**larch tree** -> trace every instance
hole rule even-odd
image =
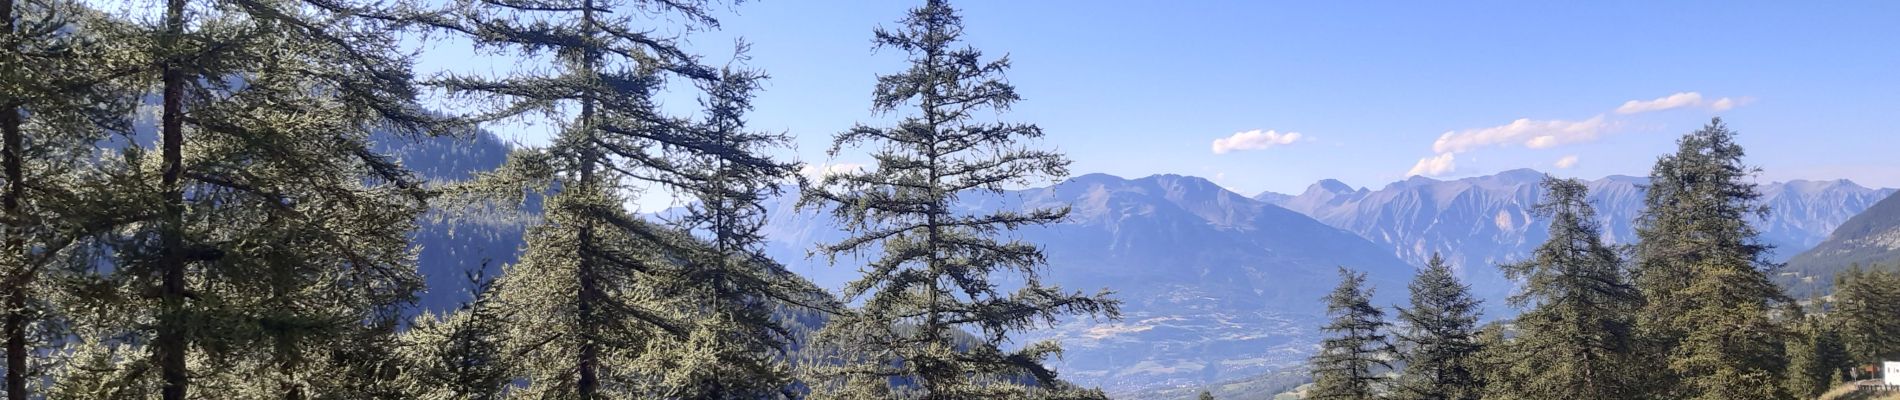
[[[1309,360],[1309,367],[1315,382],[1306,397],[1310,399],[1351,399],[1356,400],[1377,398],[1388,391],[1383,370],[1392,370],[1391,360],[1395,358],[1396,350],[1385,333],[1389,326],[1381,309],[1371,304],[1373,288],[1365,287],[1365,274],[1340,267],[1341,282],[1334,291],[1324,298],[1331,321],[1320,329],[1327,335],[1322,340],[1319,352]]]
[[[104,139],[109,131],[123,131],[133,95],[111,79],[133,69],[103,50],[108,45],[85,27],[109,22],[103,16],[74,1],[0,0],[0,173],[0,292],[4,293],[0,332],[5,341],[4,389],[9,400],[44,397],[45,374],[57,364],[51,355],[71,339],[70,318],[61,308],[73,288],[66,283],[83,274],[87,262],[84,250],[97,235],[112,228],[109,211],[94,206],[102,193],[112,190],[91,180],[86,167],[97,141]]]
[[[377,383],[337,379],[346,376],[379,376],[385,360],[365,358],[382,350],[354,347],[380,344],[421,285],[407,236],[429,192],[395,161],[370,149],[368,138],[373,130],[412,135],[439,133],[442,122],[416,108],[407,57],[399,52],[390,22],[370,17],[380,10],[350,1],[238,0],[201,1],[168,0],[150,7],[127,7],[126,26],[92,25],[85,29],[119,43],[112,54],[142,67],[116,79],[118,83],[151,94],[147,101],[156,102],[156,140],[129,132],[126,148],[99,163],[119,193],[105,208],[124,210],[108,246],[113,264],[88,298],[111,303],[93,307],[85,344],[75,349],[74,374],[61,382],[63,394],[76,397],[226,398],[301,398],[315,393],[367,397]]]
[[[693,199],[678,222],[679,228],[699,233],[705,244],[687,252],[685,279],[695,284],[689,296],[702,300],[694,320],[698,322],[664,367],[663,386],[674,389],[666,395],[678,398],[726,399],[796,398],[786,349],[795,337],[773,316],[776,306],[804,306],[805,300],[823,291],[806,283],[763,253],[766,198],[782,194],[780,187],[795,174],[796,164],[776,161],[761,155],[766,151],[784,146],[790,138],[781,134],[747,131],[745,113],[751,110],[751,99],[764,74],[731,66],[721,70],[718,81],[702,83],[704,116],[697,126],[707,143],[733,151],[725,154],[708,154],[686,161],[684,169],[690,177],[682,191]]]
[[[910,66],[901,73],[879,76],[872,103],[875,112],[890,114],[909,109],[894,127],[858,126],[837,135],[830,152],[834,158],[847,148],[866,147],[877,162],[867,170],[830,174],[804,192],[802,206],[830,206],[830,212],[850,233],[850,237],[817,248],[834,263],[843,255],[874,253],[862,276],[844,287],[844,298],[863,306],[832,319],[817,335],[817,340],[843,354],[837,364],[812,366],[814,398],[903,398],[948,399],[1065,397],[1101,397],[1100,391],[1075,390],[1043,364],[1061,348],[1051,340],[1005,351],[1012,334],[1071,315],[1118,318],[1120,305],[1105,292],[1089,295],[1043,284],[1039,270],[1047,261],[1038,245],[1004,238],[1013,229],[1057,223],[1067,216],[1067,208],[969,214],[957,207],[958,197],[973,191],[1001,193],[1005,188],[1065,176],[1069,161],[1059,153],[1035,148],[1023,142],[1043,137],[1043,130],[1032,124],[979,122],[979,116],[1006,110],[1020,98],[1002,74],[1009,65],[1007,58],[985,61],[980,51],[960,44],[964,26],[957,12],[942,0],[930,0],[910,12],[900,28],[876,30],[875,44],[907,53]],[[979,337],[960,343],[956,338],[965,332]]]
[[[1633,312],[1641,305],[1640,293],[1631,282],[1623,260],[1614,249],[1603,243],[1597,216],[1588,199],[1587,187],[1580,180],[1544,178],[1543,195],[1534,212],[1550,221],[1548,240],[1534,250],[1529,260],[1499,266],[1508,277],[1522,282],[1522,291],[1510,299],[1516,307],[1530,307],[1516,319],[1517,336],[1502,345],[1499,354],[1504,356],[1491,380],[1501,386],[1492,392],[1507,398],[1538,399],[1588,398],[1640,398],[1636,372]]]
[[[523,254],[496,282],[494,301],[504,304],[508,346],[519,355],[515,373],[526,385],[510,391],[524,396],[590,398],[697,398],[776,393],[787,385],[785,368],[773,356],[785,337],[767,317],[769,290],[781,289],[775,267],[756,256],[755,204],[767,182],[784,176],[791,167],[761,155],[782,139],[743,131],[742,116],[756,83],[751,73],[721,73],[680,48],[677,40],[639,22],[678,21],[672,28],[687,32],[718,27],[709,1],[577,0],[573,1],[462,1],[420,21],[431,27],[468,36],[482,48],[527,62],[551,58],[553,67],[527,68],[509,76],[447,76],[434,81],[454,97],[497,106],[476,112],[473,120],[528,119],[551,121],[560,128],[549,147],[517,151],[504,166],[467,185],[469,192],[495,194],[518,203],[524,189],[548,192],[542,223],[530,229]],[[635,215],[624,206],[648,186],[712,202],[693,207],[686,227],[712,233],[707,240]],[[665,113],[654,97],[681,81],[708,92],[708,121],[700,123]]]
[[[1660,158],[1652,170],[1644,209],[1638,216],[1635,279],[1646,301],[1638,316],[1646,353],[1667,357],[1667,374],[1647,379],[1662,386],[1652,396],[1692,399],[1774,399],[1786,397],[1780,390],[1785,362],[1780,325],[1771,316],[1777,302],[1787,302],[1785,294],[1765,276],[1767,246],[1760,243],[1751,220],[1767,214],[1751,178],[1758,170],[1743,163],[1744,152],[1732,132],[1719,118],[1678,140],[1678,152]]]
[[[493,400],[505,398],[507,387],[513,383],[514,359],[505,347],[507,329],[500,304],[494,298],[493,281],[478,273],[470,273],[471,298],[446,316],[424,311],[400,336],[402,356],[404,363],[404,395],[410,398],[430,400]]]
[[[1435,253],[1424,268],[1420,270],[1409,285],[1411,306],[1399,310],[1400,329],[1396,335],[1403,352],[1398,358],[1406,364],[1394,387],[1393,394],[1398,399],[1443,400],[1478,399],[1482,393],[1483,382],[1474,365],[1480,349],[1476,342],[1480,301],[1470,295],[1469,286],[1459,281],[1448,264]]]

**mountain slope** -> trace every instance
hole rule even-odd
[[[1335,180],[1322,180],[1301,193],[1278,203],[1382,245],[1402,259],[1419,266],[1434,252],[1442,252],[1487,303],[1487,311],[1499,316],[1511,313],[1502,303],[1514,286],[1493,266],[1521,259],[1546,238],[1547,222],[1530,214],[1541,193],[1541,172],[1521,168],[1493,175],[1443,181],[1418,176],[1375,190],[1355,189]],[[1894,191],[1890,189],[1869,189],[1844,180],[1832,181],[1795,181],[1761,185],[1762,201],[1773,210],[1769,216],[1755,223],[1762,229],[1761,240],[1780,249],[1773,254],[1780,260],[1820,242],[1832,228]],[[1588,182],[1590,198],[1597,209],[1606,240],[1626,245],[1635,241],[1634,220],[1641,211],[1647,178],[1612,176]],[[1275,199],[1279,196],[1263,195],[1261,199]]]
[[[1835,274],[1854,265],[1891,267],[1900,262],[1900,196],[1889,196],[1839,225],[1823,242],[1789,260],[1786,265],[1775,273],[1773,278],[1789,290],[1791,295],[1798,299],[1830,293]]]
[[[1126,303],[1122,322],[1071,320],[1023,339],[1060,339],[1067,351],[1059,368],[1068,379],[1118,390],[1205,383],[1244,377],[1303,362],[1318,340],[1313,328],[1324,314],[1319,298],[1337,282],[1336,266],[1345,265],[1370,273],[1381,304],[1395,304],[1411,274],[1411,268],[1379,246],[1295,212],[1233,193],[1201,178],[1167,175],[1130,179],[1091,173],[1049,187],[1006,192],[1002,195],[968,194],[958,205],[972,212],[1070,206],[1072,211],[1067,223],[1019,231],[1017,237],[1043,246],[1049,259],[1046,280],[1072,290],[1092,291],[1107,287]],[[842,235],[822,217],[790,208],[787,199],[773,204],[768,236],[776,243],[771,251],[778,258],[821,285],[835,289],[854,276],[863,259],[840,259],[836,267],[803,256],[813,243],[835,240]]]

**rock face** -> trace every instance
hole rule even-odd
[[[1544,173],[1521,168],[1493,175],[1445,181],[1417,176],[1376,190],[1354,189],[1335,180],[1320,180],[1301,194],[1285,198],[1277,203],[1387,247],[1394,255],[1414,265],[1421,265],[1434,252],[1442,253],[1487,302],[1487,310],[1497,316],[1510,313],[1503,301],[1515,287],[1493,266],[1521,259],[1547,238],[1547,223],[1530,212],[1542,193],[1539,183]],[[1776,246],[1775,261],[1783,260],[1820,242],[1834,228],[1891,193],[1893,189],[1869,189],[1847,181],[1796,181],[1761,184],[1762,202],[1770,207],[1771,213],[1755,222],[1765,243]],[[1642,208],[1646,177],[1612,176],[1588,182],[1590,197],[1597,210],[1606,240],[1623,245],[1635,242],[1634,222]],[[1283,198],[1265,194],[1256,199],[1271,200]]]
[[[1369,273],[1381,304],[1397,304],[1413,271],[1385,248],[1291,210],[1232,193],[1202,178],[1168,175],[1131,179],[1091,173],[1052,186],[1003,193],[966,195],[959,206],[970,212],[1070,206],[1070,220],[1053,226],[1018,231],[1018,238],[1042,245],[1049,259],[1045,281],[1089,293],[1106,287],[1125,303],[1123,322],[1072,320],[1022,339],[1060,339],[1067,350],[1060,368],[1067,378],[1116,390],[1218,381],[1243,377],[1303,362],[1318,339],[1314,330],[1324,313],[1319,299],[1337,283],[1337,267],[1344,265]],[[835,240],[841,235],[826,219],[791,209],[786,200],[773,204],[770,228],[774,256],[821,285],[835,289],[856,275],[861,259],[840,259],[835,267],[803,256],[813,243]]]

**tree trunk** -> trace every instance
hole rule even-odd
[[[25,315],[26,297],[31,280],[29,268],[23,264],[14,265],[13,275],[8,276],[5,304],[7,308],[4,324],[7,360],[6,387],[8,400],[25,400],[28,396],[26,381],[28,350],[26,340],[27,319]],[[0,111],[0,139],[5,167],[6,191],[0,198],[0,207],[4,207],[4,214],[14,222],[7,227],[6,250],[24,261],[24,229],[19,227],[21,194],[23,190],[21,135],[22,116],[16,104],[9,104]],[[7,36],[15,33],[14,14],[15,0],[0,0],[0,27]]]
[[[162,275],[161,308],[154,345],[162,380],[162,399],[167,400],[182,400],[186,398],[188,387],[185,294],[184,203],[183,191],[180,181],[182,174],[183,113],[182,106],[184,93],[185,73],[173,60],[167,60],[163,66],[162,115],[161,123],[164,202],[160,238],[161,244],[159,266]],[[175,53],[184,31],[184,10],[187,0],[168,0],[162,48],[168,53]]]
[[[596,340],[596,329],[594,303],[600,293],[589,257],[582,255],[579,259],[577,277],[580,290],[578,297],[578,311],[580,315],[580,328],[583,332],[578,364],[577,393],[582,400],[594,400],[599,384],[598,372],[599,356],[599,345]],[[594,144],[590,143],[594,133],[595,102],[590,91],[583,93],[580,120],[583,134],[590,140],[583,143],[579,176],[580,189],[589,194],[600,188],[595,185],[595,165],[598,157],[593,150]],[[583,217],[578,235],[578,248],[585,254],[593,245],[593,225],[588,217]],[[599,61],[597,54],[592,48],[584,49],[582,72],[592,79]],[[589,0],[584,3],[582,18],[583,32],[590,35],[595,32],[593,11],[595,2]]]

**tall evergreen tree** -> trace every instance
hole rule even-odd
[[[1796,333],[1787,342],[1787,353],[1789,357],[1788,371],[1785,385],[1788,393],[1798,398],[1817,398],[1843,381],[1842,372],[1851,365],[1837,328],[1822,318],[1807,318],[1798,325]]]
[[[1524,398],[1519,394],[1526,392],[1522,381],[1512,369],[1516,367],[1519,356],[1512,344],[1506,337],[1507,323],[1494,321],[1479,328],[1474,340],[1479,350],[1472,364],[1473,373],[1484,385],[1480,391],[1480,397],[1484,399],[1519,399]]]
[[[685,168],[693,178],[684,190],[695,199],[680,222],[683,228],[702,232],[708,246],[686,261],[686,278],[695,284],[694,298],[702,299],[695,327],[668,366],[664,386],[678,388],[669,394],[678,398],[747,399],[794,397],[786,351],[792,335],[772,316],[776,304],[798,305],[822,291],[804,283],[763,253],[765,209],[762,203],[767,197],[780,194],[779,185],[794,175],[795,165],[758,156],[765,150],[783,145],[790,139],[784,135],[746,131],[744,114],[751,109],[751,97],[763,75],[757,72],[727,67],[716,82],[703,84],[705,117],[699,126],[707,142],[736,152],[695,157]]]
[[[1475,342],[1480,301],[1470,295],[1469,286],[1460,282],[1453,274],[1451,267],[1435,253],[1410,284],[1411,307],[1400,309],[1398,317],[1403,329],[1397,335],[1403,351],[1399,358],[1406,364],[1393,393],[1399,399],[1442,400],[1477,399],[1481,396],[1483,384],[1473,365],[1480,349]]]
[[[405,361],[406,395],[411,398],[434,400],[491,400],[503,398],[506,387],[512,383],[513,358],[504,347],[506,330],[500,304],[495,301],[492,281],[476,273],[470,276],[473,298],[449,315],[435,315],[427,312],[417,317],[401,338]]]
[[[1862,366],[1892,360],[1900,356],[1900,274],[1876,270],[1865,270],[1858,266],[1854,267],[1836,277],[1836,291],[1833,297],[1831,318],[1837,321],[1841,340],[1853,362]]]
[[[1503,352],[1511,357],[1500,375],[1491,380],[1505,385],[1504,397],[1530,399],[1598,398],[1639,398],[1635,352],[1633,312],[1642,304],[1639,292],[1631,284],[1619,254],[1603,243],[1594,208],[1589,203],[1586,185],[1575,179],[1544,178],[1542,199],[1535,209],[1538,215],[1549,219],[1549,239],[1533,251],[1531,259],[1500,266],[1510,278],[1524,282],[1522,291],[1510,299],[1517,307],[1531,307],[1516,319],[1517,335]]]
[[[153,8],[127,8],[128,12],[157,11],[159,24],[122,31],[92,26],[124,44],[121,56],[150,67],[125,76],[124,84],[157,94],[157,143],[136,143],[108,164],[128,168],[114,174],[138,178],[118,186],[124,201],[137,205],[124,215],[130,222],[112,242],[117,262],[107,282],[120,291],[100,331],[89,346],[116,372],[105,374],[116,392],[163,398],[299,398],[317,392],[349,397],[348,388],[330,386],[328,366],[372,369],[381,361],[338,357],[362,355],[341,349],[382,342],[365,338],[390,332],[399,308],[411,301],[420,286],[407,236],[428,194],[418,181],[394,161],[368,148],[369,132],[381,129],[409,135],[436,132],[439,121],[417,110],[406,57],[398,53],[391,23],[371,16],[381,11],[350,1],[235,0],[197,2],[169,0]],[[211,382],[194,392],[193,381]]]
[[[1390,361],[1396,352],[1384,332],[1388,327],[1383,311],[1371,304],[1372,288],[1365,287],[1365,274],[1340,267],[1341,282],[1333,292],[1324,298],[1332,321],[1320,329],[1329,335],[1322,341],[1320,350],[1310,361],[1311,372],[1315,380],[1314,386],[1307,394],[1308,399],[1350,399],[1357,400],[1377,398],[1385,391],[1384,384],[1387,379],[1380,370],[1392,368]]]
[[[1066,176],[1068,160],[1058,153],[1022,144],[1044,135],[1036,125],[977,122],[984,111],[1004,111],[1020,98],[1002,76],[1009,60],[983,61],[981,51],[958,44],[963,32],[962,18],[943,0],[929,0],[903,20],[900,29],[875,31],[877,46],[907,52],[911,66],[902,73],[879,76],[872,109],[885,114],[914,106],[895,127],[858,126],[837,135],[830,152],[834,157],[847,147],[868,146],[877,162],[873,170],[826,175],[818,187],[805,191],[803,205],[833,205],[831,212],[853,235],[818,248],[835,263],[839,255],[867,252],[878,255],[844,291],[847,300],[864,302],[862,307],[833,319],[820,333],[818,339],[860,358],[845,359],[837,366],[814,367],[816,398],[884,398],[896,383],[925,399],[1014,398],[1073,395],[1043,362],[1060,351],[1056,342],[1038,342],[1012,352],[1001,349],[1011,334],[1070,315],[1119,317],[1119,304],[1103,292],[1091,296],[1042,284],[1038,270],[1047,260],[1036,245],[999,238],[1010,230],[1059,222],[1068,212],[1063,208],[967,215],[955,203],[965,191],[1001,192],[1007,186]],[[952,341],[957,331],[975,331],[981,339],[960,345]],[[1007,273],[1015,290],[1009,293],[997,280]]]
[[[1649,379],[1664,386],[1652,396],[1692,399],[1769,399],[1786,397],[1779,391],[1784,365],[1782,333],[1770,316],[1776,302],[1786,301],[1785,296],[1763,273],[1768,246],[1761,244],[1749,219],[1762,217],[1767,211],[1749,178],[1759,170],[1743,163],[1744,152],[1732,132],[1718,117],[1702,128],[1679,139],[1677,152],[1659,159],[1652,172],[1643,212],[1638,216],[1636,282],[1647,300],[1639,316],[1647,353],[1667,356],[1668,375]]]
[[[130,96],[110,79],[128,68],[109,58],[98,36],[88,34],[86,26],[108,23],[102,16],[74,2],[45,0],[0,0],[0,173],[0,263],[0,312],[0,336],[4,336],[6,359],[4,389],[8,399],[33,398],[51,358],[45,356],[73,334],[65,328],[71,322],[55,302],[69,286],[62,283],[84,264],[78,252],[94,235],[108,228],[102,210],[89,207],[102,187],[85,179],[85,161],[90,159],[93,146],[109,130],[124,130],[123,116],[131,111]]]
[[[518,374],[528,385],[517,392],[528,396],[702,398],[772,393],[785,389],[787,372],[772,352],[783,346],[785,336],[768,317],[770,291],[784,289],[782,271],[756,254],[756,203],[771,180],[783,177],[790,166],[760,155],[783,139],[744,131],[742,118],[757,76],[736,71],[722,75],[639,21],[682,21],[676,28],[688,31],[717,27],[709,1],[576,0],[544,2],[458,2],[423,24],[468,35],[485,48],[526,59],[551,54],[557,67],[504,77],[450,76],[436,82],[457,97],[500,103],[499,107],[478,112],[476,120],[543,116],[563,127],[551,146],[516,153],[502,170],[487,174],[470,188],[504,194],[517,202],[524,187],[553,192],[546,202],[544,223],[530,230],[524,255],[498,279],[496,300],[507,305],[508,345],[521,353]],[[643,183],[700,199],[686,221],[689,228],[710,233],[710,246],[676,229],[636,217],[623,206]],[[708,120],[700,124],[663,113],[654,98],[675,78],[708,90]]]

